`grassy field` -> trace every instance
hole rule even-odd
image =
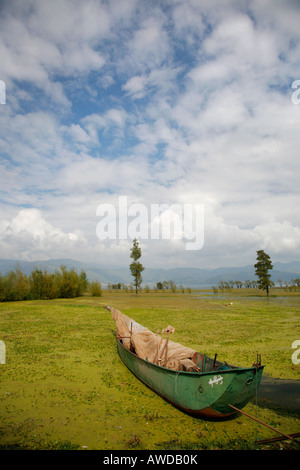
[[[171,339],[212,356],[218,352],[218,359],[242,366],[251,366],[259,352],[262,356],[262,362],[266,364],[265,373],[275,378],[299,379],[300,365],[294,365],[291,359],[293,341],[300,339],[299,323],[300,293],[273,290],[269,300],[263,293],[253,290],[236,289],[228,293],[215,295],[208,291],[194,292],[190,294],[172,293],[145,293],[138,296],[128,293],[110,293],[105,290],[101,298],[87,297],[41,301],[0,303],[0,339],[6,344],[6,364],[0,366],[0,449],[96,449],[111,450],[148,449],[152,450],[189,449],[266,449],[279,448],[296,449],[296,444],[289,441],[263,446],[255,443],[256,439],[275,437],[276,433],[242,415],[226,421],[209,421],[189,416],[173,407],[138,381],[121,362],[116,352],[115,325],[104,305],[112,305],[153,331],[160,330],[171,324],[176,330]],[[246,406],[245,411],[285,433],[299,432],[299,416],[284,409],[257,405],[255,401]]]

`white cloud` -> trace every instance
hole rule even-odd
[[[283,252],[287,252],[291,255],[299,250],[300,246],[300,227],[293,225],[290,221],[284,220],[283,222],[279,222],[275,220],[269,220],[264,225],[255,227],[254,233],[258,235],[262,249],[266,249],[270,250],[275,254]]]
[[[102,201],[115,203],[119,194],[127,195],[131,201],[149,205],[153,203],[197,203],[205,205],[205,244],[203,250],[192,254],[184,251],[181,241],[148,240],[144,242],[144,253],[149,263],[183,265],[239,264],[246,262],[261,245],[283,260],[299,257],[299,164],[298,151],[300,144],[299,127],[300,107],[291,102],[291,83],[299,77],[299,13],[292,2],[251,1],[246,5],[228,1],[222,8],[218,1],[180,0],[173,2],[144,2],[140,0],[89,1],[85,2],[64,0],[50,2],[13,0],[5,3],[0,26],[1,36],[2,80],[6,81],[7,105],[0,105],[1,187],[1,217],[0,256],[47,257],[63,251],[64,256],[93,259],[96,252],[102,261],[106,256],[127,263],[129,241],[101,243],[96,236],[96,207]],[[41,230],[39,234],[29,227],[31,223]]]
[[[15,217],[10,220],[2,220],[0,224],[0,250],[5,253],[5,257],[15,259],[16,252],[22,260],[30,260],[48,259],[49,253],[58,258],[63,257],[66,251],[75,255],[78,249],[85,244],[85,239],[81,231],[77,230],[75,232],[65,233],[59,228],[53,226],[43,218],[42,214],[37,209],[22,209]]]
[[[143,20],[138,29],[134,33],[132,39],[129,40],[127,44],[128,55],[126,57],[129,66],[133,67],[134,70],[143,71],[155,68],[167,60],[170,52],[169,39],[166,31],[164,30],[163,17],[161,9],[158,14],[154,11],[151,16]]]
[[[147,82],[147,80],[145,76],[134,76],[129,79],[123,87],[123,89],[136,98],[142,98],[145,94],[145,93],[144,89]]]
[[[201,13],[201,6],[199,2],[193,4],[192,2],[181,2],[176,5],[172,13],[175,28],[177,37],[181,40],[184,39],[187,43],[192,45],[195,44],[198,37],[203,35],[205,31],[205,26]]]
[[[32,84],[43,91],[55,103],[67,108],[71,105],[57,76],[67,76],[76,73],[87,73],[91,71],[101,69],[106,61],[100,52],[94,48],[96,38],[101,38],[109,32],[109,15],[99,2],[89,1],[83,3],[64,0],[65,1],[41,2],[24,2],[22,6],[17,1],[13,1],[4,8],[1,24],[1,31],[2,41],[0,47],[3,68],[4,80],[11,84],[13,80],[24,81]]]
[[[140,99],[147,95],[147,94],[155,91],[160,96],[176,92],[176,87],[175,80],[178,74],[181,70],[181,68],[178,68],[162,66],[161,68],[151,70],[151,72],[147,74],[133,76],[124,84],[122,88],[134,99]]]
[[[95,136],[97,131],[103,129],[107,130],[114,127],[120,129],[124,127],[128,118],[127,112],[123,109],[112,108],[101,114],[94,114],[88,115],[81,119],[81,123],[86,130],[88,131],[91,136]]]

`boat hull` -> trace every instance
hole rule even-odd
[[[146,385],[169,402],[188,413],[210,418],[225,418],[236,413],[229,405],[242,409],[255,395],[260,384],[264,366],[247,368],[240,368],[200,373],[181,371],[177,371],[154,364],[137,356],[137,355],[125,348],[121,341],[117,339],[117,347],[120,358],[132,373]]]

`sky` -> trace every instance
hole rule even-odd
[[[255,263],[257,250],[264,249],[274,261],[287,262],[300,259],[299,163],[300,129],[300,0],[204,1],[200,0],[0,0],[0,258],[32,261],[65,258],[106,266],[127,266],[135,233],[142,249],[141,261],[146,268],[239,266]],[[162,235],[165,224],[170,230],[168,235]]]

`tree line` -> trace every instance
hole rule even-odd
[[[239,281],[220,281],[218,287],[212,285],[212,288],[215,293],[219,290],[223,291],[225,290],[229,290],[235,286],[238,288],[244,287],[249,288],[258,288],[266,291],[268,296],[269,294],[270,287],[272,287],[276,284],[271,280],[271,274],[268,272],[273,269],[273,265],[271,261],[270,256],[262,250],[258,250],[257,255],[256,264],[254,264],[255,272],[256,276],[258,277],[258,281],[251,281],[247,280],[243,282]],[[278,282],[281,288],[282,288],[283,283],[286,290],[295,290],[300,287],[300,278],[297,278],[290,281],[283,281],[278,278]]]
[[[191,293],[191,287],[184,287],[181,283],[178,287],[173,280],[169,281],[160,281],[151,287],[147,283],[143,288],[140,284],[136,289],[136,285],[131,283],[129,285],[125,283],[108,283],[107,288],[108,291],[121,291],[133,293],[133,292],[146,293],[153,292],[155,293],[160,291],[164,292],[168,291],[174,293],[178,292],[181,293]]]
[[[61,268],[52,273],[36,268],[28,275],[24,274],[19,268],[12,270],[5,275],[0,274],[0,301],[12,301],[63,298],[72,298],[80,296],[87,292],[94,296],[102,296],[102,291],[101,284],[96,281],[89,282],[86,274],[83,270],[78,274],[74,268],[68,269],[62,265]]]
[[[217,286],[212,286],[212,288],[216,293],[219,289],[220,291],[229,290],[233,288],[257,288],[258,286],[258,282],[254,280],[253,281],[247,280],[245,281],[220,281]]]
[[[216,293],[219,291],[223,292],[227,290],[228,291],[234,288],[258,288],[259,286],[258,281],[254,280],[253,281],[248,280],[244,281],[220,281],[217,286],[212,286],[213,291]],[[300,278],[296,278],[289,281],[283,281],[280,279],[277,281],[280,288],[291,291],[296,290],[300,287]],[[271,280],[268,287],[272,287],[276,284]]]

